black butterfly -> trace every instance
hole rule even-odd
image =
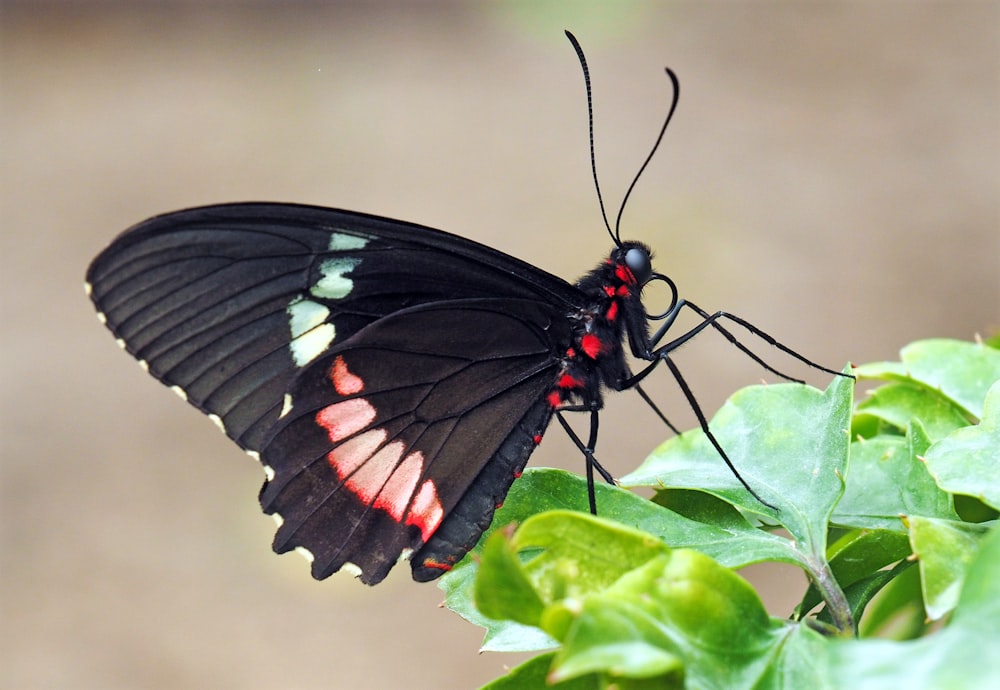
[[[368,585],[380,582],[401,555],[409,554],[414,580],[429,581],[449,569],[473,547],[555,415],[587,457],[591,486],[594,468],[610,481],[593,456],[602,391],[634,388],[661,361],[672,371],[714,444],[708,425],[668,353],[710,325],[759,362],[719,321],[726,318],[812,365],[745,321],[720,311],[711,315],[678,297],[672,281],[652,271],[650,250],[640,243],[619,241],[604,261],[574,285],[485,245],[422,226],[358,213],[292,204],[246,203],[204,207],[156,216],[125,231],[89,266],[86,285],[101,319],[147,371],[205,413],[236,443],[262,462],[267,477],[259,496],[263,509],[279,522],[274,551],[299,550],[312,561],[312,575],[321,579],[351,564]],[[650,318],[640,301],[643,285],[664,280],[674,295],[666,313]],[[699,326],[663,344],[662,338],[684,306],[704,317]],[[592,423],[586,443],[568,427],[564,411],[588,411]],[[650,364],[635,375],[628,368],[623,345],[627,338],[631,355]],[[649,320],[662,319],[663,325],[650,337]],[[570,35],[585,69],[582,51]]]

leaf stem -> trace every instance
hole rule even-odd
[[[824,600],[834,626],[844,635],[856,636],[857,632],[855,622],[847,599],[843,591],[833,574],[828,561],[824,558],[820,558],[814,567],[809,568],[812,579]]]

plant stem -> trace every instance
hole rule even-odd
[[[811,567],[810,571],[813,581],[827,605],[827,609],[834,625],[842,634],[855,636],[857,634],[855,622],[846,597],[839,584],[834,577],[828,561],[824,558],[820,558],[817,567]]]

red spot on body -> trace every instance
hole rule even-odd
[[[542,441],[542,437],[543,438],[541,434],[537,434],[533,437],[533,441],[535,445],[539,445]],[[517,473],[516,476],[520,476],[520,473]]]
[[[618,302],[612,302],[609,307],[606,313],[606,318],[610,321],[615,321],[617,317],[618,313]]]
[[[589,333],[582,336],[580,345],[585,354],[592,359],[596,359],[601,352],[603,348],[601,341],[596,335]]]
[[[567,373],[563,373],[558,382],[558,386],[564,389],[581,388],[585,384],[581,380]]]
[[[571,359],[576,357],[576,352],[574,348],[573,347],[569,347],[566,351],[565,355],[566,357]]]
[[[434,482],[428,479],[424,481],[412,503],[406,517],[405,524],[409,526],[417,526],[420,530],[422,539],[425,543],[438,527],[443,517],[443,509],[440,503]]]
[[[522,471],[515,471],[513,475],[514,479],[519,479],[522,475],[523,474]]]
[[[618,264],[615,268],[615,276],[622,282],[628,284],[635,284],[636,282],[634,275],[626,265],[622,264]]]
[[[621,285],[616,291],[616,295],[620,297],[627,297],[630,293],[630,288],[626,285]]]
[[[616,292],[616,288],[610,285],[606,285],[602,288],[609,297],[614,297]]]
[[[557,389],[548,394],[547,399],[548,402],[551,407],[555,408],[560,406],[562,402],[561,395]]]
[[[362,379],[349,371],[345,362],[342,356],[337,356],[331,369],[330,373],[330,377],[337,393],[344,396],[358,393],[362,391],[364,387],[364,383]]]

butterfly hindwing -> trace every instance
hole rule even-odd
[[[280,514],[275,550],[305,549],[313,556],[313,575],[322,579],[350,562],[360,568],[363,581],[373,584],[381,580],[403,552],[423,548],[412,566],[430,580],[472,548],[516,474],[520,472],[552,414],[544,395],[552,385],[560,351],[570,340],[569,328],[549,304],[528,300],[473,299],[438,302],[403,310],[378,320],[309,365],[292,387],[285,413],[260,453],[272,476],[260,495],[265,512]]]

